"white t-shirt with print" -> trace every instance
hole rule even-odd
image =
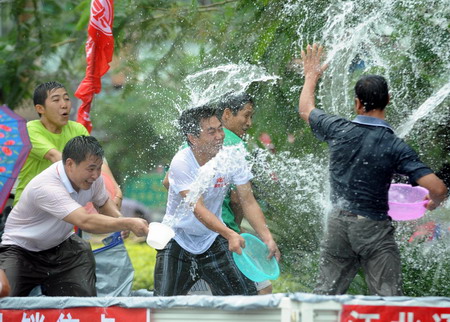
[[[169,191],[166,212],[163,222],[172,227],[176,233],[174,238],[181,247],[192,254],[201,254],[209,248],[219,234],[210,230],[197,219],[193,212],[193,206],[202,195],[205,207],[221,220],[221,209],[223,201],[230,184],[241,185],[247,183],[253,178],[244,154],[238,155],[232,150],[225,147],[211,160],[204,165],[200,167],[190,147],[179,151],[174,157],[171,163],[169,173]],[[183,199],[179,192],[189,190],[189,194]],[[232,158],[228,157],[232,154]]]
[[[58,161],[39,174],[27,184],[18,203],[12,210],[8,217],[2,239],[2,244],[9,245],[17,245],[30,251],[43,251],[59,245],[73,234],[73,225],[63,220],[67,215],[91,201],[98,206],[103,206],[108,199],[108,195],[101,175],[88,190],[81,190],[77,193],[73,188],[65,172],[62,161]]]

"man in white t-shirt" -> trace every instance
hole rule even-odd
[[[241,201],[245,217],[268,247],[270,257],[280,258],[280,253],[266,224],[264,216],[253,195],[250,182],[252,175],[243,154],[241,163],[233,152],[233,166],[223,163],[218,153],[222,147],[224,135],[221,123],[217,117],[215,108],[204,106],[187,110],[180,117],[180,126],[190,146],[177,152],[170,165],[169,178],[170,184],[166,214],[163,220],[175,230],[175,236],[163,250],[158,251],[155,268],[155,295],[160,296],[185,295],[196,281],[201,278],[209,284],[214,295],[257,295],[255,284],[244,276],[235,265],[230,252],[240,253],[245,245],[243,237],[225,225],[221,217],[221,209],[224,198],[230,184],[235,184],[237,192]],[[220,154],[227,154],[223,149]]]
[[[7,220],[0,250],[0,269],[4,270],[11,286],[11,296],[27,296],[35,286],[41,285],[42,293],[48,296],[96,296],[95,260],[89,243],[74,234],[73,227],[77,226],[90,233],[107,233],[130,229],[138,236],[145,236],[148,232],[148,222],[139,218],[119,218],[121,215],[115,203],[108,197],[101,174],[104,152],[97,140],[91,136],[79,136],[70,140],[64,148],[61,161],[55,163],[31,180],[26,187],[18,203],[11,212]],[[83,206],[89,201],[99,208],[99,214],[89,214]]]

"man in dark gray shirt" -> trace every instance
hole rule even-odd
[[[385,296],[402,295],[400,254],[394,238],[394,228],[388,215],[388,192],[394,173],[407,175],[412,185],[419,185],[429,190],[429,201],[427,208],[432,211],[443,201],[447,193],[447,188],[431,169],[421,162],[415,151],[395,135],[389,124],[385,120],[385,108],[389,102],[389,95],[387,83],[383,77],[375,75],[363,76],[355,86],[355,110],[358,116],[352,121],[328,114],[315,108],[315,89],[318,81],[327,66],[321,65],[322,47],[308,45],[306,52],[302,52],[305,81],[300,97],[299,106],[300,116],[309,123],[313,132],[318,139],[328,143],[330,152],[330,180],[333,211],[328,217],[327,226],[321,248],[319,280],[314,292],[318,294],[344,294],[361,266],[364,270],[370,294]]]

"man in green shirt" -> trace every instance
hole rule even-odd
[[[36,111],[39,115],[40,119],[31,121],[27,123],[27,130],[32,144],[32,148],[28,157],[18,176],[18,184],[15,193],[14,206],[19,200],[23,190],[30,180],[54,163],[62,159],[62,151],[67,142],[74,137],[82,135],[90,135],[82,124],[69,120],[71,108],[71,102],[67,91],[63,85],[57,82],[52,81],[38,85],[35,90],[33,99]],[[111,177],[114,183],[116,193],[114,201],[120,208],[122,197],[121,191],[108,166],[105,162],[101,170]]]
[[[217,117],[222,121],[225,135],[224,142],[224,146],[233,146],[241,144],[247,149],[247,145],[242,138],[246,133],[252,124],[252,117],[254,113],[253,102],[250,96],[246,92],[238,95],[230,96],[223,100],[218,105]],[[225,224],[231,229],[239,233],[240,233],[240,225],[243,218],[243,213],[236,193],[233,186],[223,201],[222,208],[222,218]]]

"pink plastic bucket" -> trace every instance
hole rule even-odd
[[[426,211],[426,206],[429,200],[423,200],[428,193],[428,190],[419,186],[413,187],[408,184],[391,184],[388,197],[389,209],[388,214],[393,220],[400,221],[414,220],[423,216]]]

